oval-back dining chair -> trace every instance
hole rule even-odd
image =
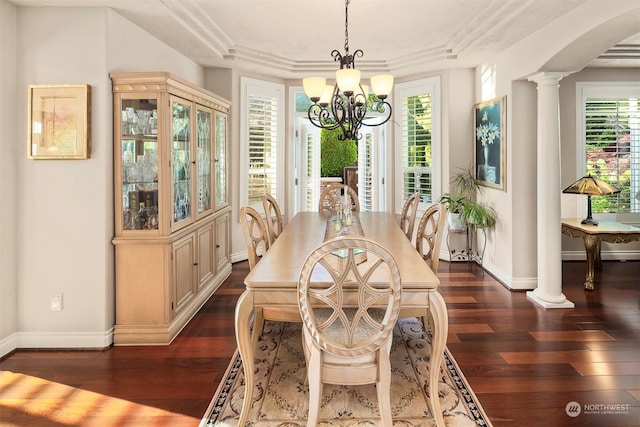
[[[379,410],[383,426],[392,426],[390,394],[391,367],[389,357],[393,329],[398,317],[402,285],[397,263],[391,254],[378,243],[365,237],[345,236],[329,240],[319,246],[308,255],[301,270],[298,285],[298,302],[303,324],[303,345],[307,362],[309,389],[309,405],[308,426],[316,426],[321,402],[324,383],[347,385],[376,384]],[[366,253],[366,262],[359,262],[361,253]]]
[[[247,252],[250,268],[250,270],[253,270],[264,254],[269,250],[270,246],[269,240],[265,225],[259,213],[252,207],[245,206],[240,209],[240,219],[247,247]],[[254,349],[264,328],[265,320],[292,322],[301,322],[299,311],[296,307],[273,307],[265,306],[254,310],[254,320],[252,333],[251,337]]]
[[[445,210],[443,204],[434,204],[427,209],[422,216],[417,229],[416,240],[416,249],[418,252],[429,265],[433,272],[437,274],[441,241],[444,230],[445,216]]]
[[[358,213],[360,210],[358,195],[353,188],[345,184],[331,184],[325,188],[321,194],[319,202],[318,211],[327,216],[332,216],[335,212],[335,207],[337,203],[344,203],[345,194],[347,194],[351,204],[353,213]]]
[[[400,226],[402,230],[405,234],[409,240],[412,240],[414,227],[418,205],[420,200],[420,196],[419,192],[415,192],[408,197],[403,207],[400,220]]]
[[[434,204],[427,209],[423,214],[418,225],[416,235],[416,249],[435,274],[437,275],[437,271],[439,259],[440,243],[442,239],[442,234],[444,230],[445,214],[445,209],[443,204]],[[421,321],[425,331],[427,333],[431,315],[430,308],[427,306],[419,308],[405,308],[400,311],[399,318],[418,317]]]
[[[245,240],[250,269],[253,269],[262,256],[269,249],[270,245],[265,225],[260,214],[254,208],[247,206],[240,208],[240,220]]]
[[[275,198],[268,194],[264,194],[262,197],[262,201],[266,217],[267,233],[268,233],[270,245],[272,245],[283,230],[283,220],[280,208]]]

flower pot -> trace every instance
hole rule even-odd
[[[460,218],[460,214],[459,213],[451,212],[447,212],[447,217],[449,225],[449,230],[454,231],[463,231],[464,229],[464,225]]]

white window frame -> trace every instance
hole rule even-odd
[[[285,191],[285,153],[286,149],[285,142],[285,112],[286,108],[285,103],[285,85],[245,77],[241,77],[240,83],[241,89],[240,122],[240,206],[245,206],[249,205],[248,194],[248,185],[249,167],[248,163],[249,155],[249,138],[248,101],[250,95],[256,95],[276,98],[278,107],[276,115],[277,119],[277,123],[276,184],[276,193],[275,197],[278,202],[284,203]],[[261,213],[263,209],[261,204],[255,204],[251,207],[255,207]]]
[[[404,98],[427,93],[431,95],[432,102],[431,109],[432,130],[431,137],[431,152],[432,158],[430,171],[431,177],[431,191],[432,203],[436,202],[442,193],[441,172],[441,153],[442,149],[441,134],[441,80],[439,76],[436,76],[409,82],[397,84],[394,89],[394,116],[400,127],[395,130],[394,142],[395,170],[395,193],[394,197],[395,203],[394,211],[400,215],[405,201],[403,195],[404,191],[402,187],[404,182],[403,175],[404,161],[402,157],[403,149],[403,133],[401,127],[402,102]],[[418,211],[425,211],[430,205],[421,202],[418,207]]]
[[[586,174],[586,122],[584,106],[587,98],[640,98],[640,85],[636,82],[578,82],[576,86],[576,168],[577,175],[576,180]],[[599,213],[592,214],[596,219],[616,221],[626,223],[640,223],[640,216],[638,213],[611,213],[607,214]],[[581,197],[577,200],[575,217],[585,217],[587,210],[587,197]]]

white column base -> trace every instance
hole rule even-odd
[[[558,300],[554,302],[548,301],[541,298],[535,290],[526,292],[527,298],[528,299],[545,309],[554,308],[574,308],[575,304],[564,297],[564,301]]]

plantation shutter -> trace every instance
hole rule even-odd
[[[278,97],[254,94],[248,94],[248,123],[249,127],[248,140],[248,160],[249,164],[248,175],[248,205],[261,204],[261,198],[263,194],[269,194],[276,198],[277,186],[278,128]]]
[[[402,97],[401,125],[402,129],[402,191],[403,201],[415,192],[419,192],[421,201],[432,202],[432,174],[431,153],[432,137],[431,94],[422,94]]]
[[[362,138],[358,142],[358,195],[361,211],[374,211],[374,205],[373,166],[373,143],[374,137],[373,132],[370,128],[365,129],[361,129]]]
[[[593,213],[605,213],[614,212],[619,213],[640,212],[640,146],[640,113],[638,107],[638,99],[632,98],[599,98],[594,97],[585,99],[584,106],[585,128],[585,155],[586,173],[597,177],[620,189],[620,193],[606,196],[592,197],[592,205]]]

